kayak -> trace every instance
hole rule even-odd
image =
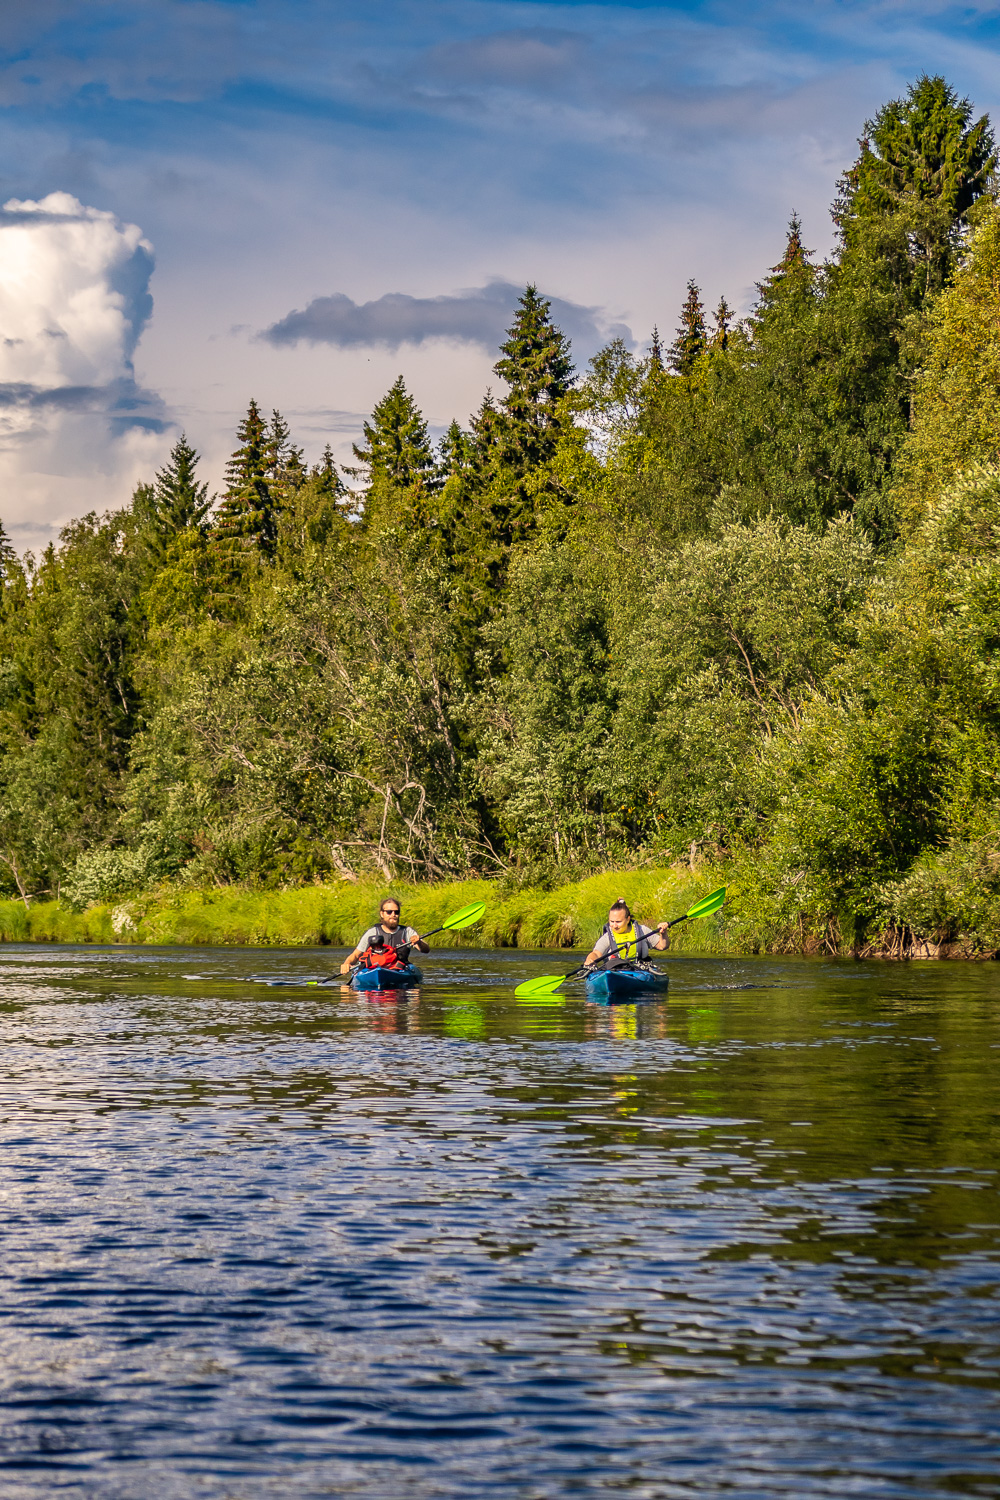
[[[669,974],[653,967],[645,968],[637,966],[595,972],[586,977],[587,994],[594,999],[623,1000],[642,997],[652,992],[665,992],[669,984]]]
[[[388,968],[360,969],[355,972],[350,981],[351,987],[359,991],[396,990],[404,989],[419,985],[423,978],[422,971],[415,965],[409,964],[399,968]]]

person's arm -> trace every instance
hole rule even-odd
[[[657,928],[650,930],[648,936],[652,937],[654,931],[657,935],[657,940],[650,945],[657,950],[664,951],[669,949],[670,945],[670,937],[668,929],[669,923],[660,923]]]
[[[342,963],[340,971],[343,974],[347,974],[351,968],[360,958],[365,950],[372,935],[372,929],[369,929],[363,934],[355,948]]]
[[[609,946],[603,934],[602,934],[585,960],[584,965],[588,967],[596,963],[609,952]]]
[[[340,971],[343,974],[347,974],[353,965],[361,957],[361,948],[355,948],[342,963]]]
[[[414,934],[408,938],[409,946],[415,947],[422,953],[427,953],[430,951],[429,946],[415,929],[408,928],[406,932]]]

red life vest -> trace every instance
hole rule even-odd
[[[407,967],[409,959],[409,945],[405,940],[405,929],[401,926],[391,933],[377,924],[375,938],[360,959],[360,967],[367,969]],[[381,946],[374,946],[379,943],[381,938]]]

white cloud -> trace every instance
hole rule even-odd
[[[160,399],[136,385],[131,357],[153,306],[148,288],[154,253],[138,226],[120,222],[112,213],[86,206],[68,193],[54,192],[39,200],[9,200],[0,212],[0,487],[4,496],[0,517],[16,546],[42,545],[62,523],[86,510],[120,503],[124,490],[162,455],[166,423]]]

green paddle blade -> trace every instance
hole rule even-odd
[[[565,975],[548,975],[531,979],[517,986],[514,993],[516,998],[525,999],[544,998],[554,994],[566,977]]]
[[[472,903],[456,912],[441,924],[442,930],[460,930],[473,925],[482,919],[486,909],[486,902]]]
[[[687,919],[703,917],[712,914],[721,908],[725,900],[727,888],[722,887],[707,896],[695,905],[685,914]]]

